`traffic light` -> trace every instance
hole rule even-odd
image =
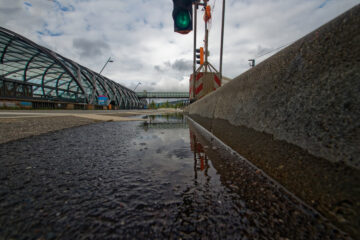
[[[198,61],[197,59],[197,64],[198,64],[202,65],[204,62],[204,51],[203,47],[200,47],[200,49],[196,49],[196,52],[200,54],[198,55],[197,53],[196,58],[199,59]]]
[[[249,65],[250,67],[254,67],[255,65],[255,59],[249,59],[248,62],[249,60]]]
[[[173,15],[174,23],[174,31],[182,34],[186,34],[192,31],[192,4],[193,0],[173,0],[174,7],[172,15]]]

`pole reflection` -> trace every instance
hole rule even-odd
[[[209,159],[207,155],[205,153],[204,148],[200,142],[197,139],[196,135],[190,130],[190,143],[191,151],[193,152],[194,160],[194,179],[196,180],[198,177],[198,172],[203,172],[207,183],[210,181],[210,177],[208,173],[210,167],[209,163]]]

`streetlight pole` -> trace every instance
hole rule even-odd
[[[136,87],[135,87],[133,91],[135,91],[137,87],[142,83],[140,82],[139,81]]]
[[[99,73],[100,75],[104,69],[109,62],[114,62],[111,58],[110,56],[109,59],[108,59]]]

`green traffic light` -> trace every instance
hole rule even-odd
[[[188,27],[190,23],[190,16],[188,12],[189,11],[180,11],[176,16],[176,26],[180,28],[180,29],[184,29]]]

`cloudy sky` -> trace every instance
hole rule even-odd
[[[174,33],[173,28],[172,10],[173,5],[172,0],[11,0],[0,0],[0,26],[4,27],[20,34],[39,44],[51,49],[58,53],[98,72],[110,56],[114,61],[103,70],[104,75],[134,90],[138,82],[142,83],[137,90],[160,91],[187,91],[189,75],[192,71],[193,32],[186,35]],[[259,56],[299,39],[347,10],[360,3],[360,0],[226,0],[226,11],[223,74],[232,78],[249,69],[248,59],[255,58],[258,63],[271,55]],[[219,61],[222,0],[210,0],[209,3],[213,8],[209,45],[210,54],[209,61],[218,69]],[[203,21],[200,20],[197,45],[202,45],[204,37]],[[203,14],[200,9],[199,14]]]

